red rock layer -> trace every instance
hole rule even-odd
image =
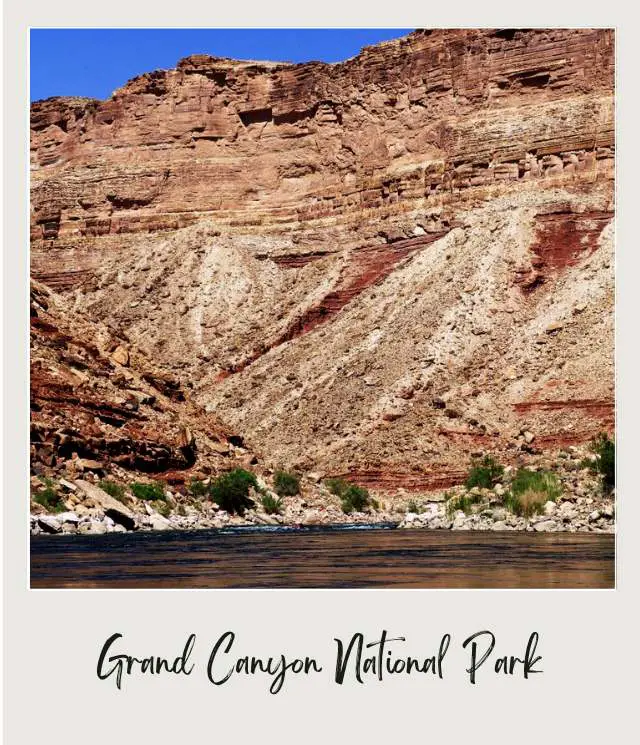
[[[582,444],[591,440],[603,431],[613,435],[615,428],[615,402],[611,399],[569,399],[567,400],[545,400],[520,402],[512,405],[514,412],[521,417],[532,414],[540,419],[546,415],[548,420],[545,433],[539,435],[533,444],[536,449],[551,450],[572,445]],[[579,422],[577,426],[568,429],[567,424],[577,417]]]
[[[289,339],[310,331],[319,325],[327,321],[364,290],[387,277],[400,261],[445,235],[447,231],[399,241],[390,244],[367,246],[353,252],[352,256],[337,285],[322,301],[319,305],[311,309],[288,334]]]
[[[529,249],[534,255],[531,261],[531,270],[523,269],[518,272],[517,281],[525,292],[530,292],[566,268],[574,265],[582,258],[588,256],[596,249],[601,232],[613,218],[613,213],[608,211],[575,213],[565,209],[560,204],[554,211],[536,215],[536,239]]]
[[[240,372],[268,352],[285,343],[312,331],[316,327],[328,322],[350,302],[368,288],[384,280],[402,260],[427,246],[449,231],[435,233],[398,241],[388,244],[379,244],[361,247],[352,252],[338,281],[332,290],[317,304],[313,306],[291,324],[287,330],[270,344],[259,347],[240,363],[231,366],[219,375],[219,380],[224,380],[231,374]],[[300,266],[294,262],[287,266]]]
[[[502,30],[427,30],[367,49],[353,59],[337,65],[248,63],[197,55],[182,60],[175,69],[144,74],[126,84],[106,101],[58,97],[32,104],[32,254],[34,275],[64,290],[82,282],[100,267],[104,251],[119,250],[143,233],[173,230],[209,217],[233,230],[272,232],[300,231],[330,223],[343,226],[345,243],[367,225],[416,209],[437,210],[465,199],[481,199],[516,185],[593,181],[611,176],[613,165],[613,33],[603,29]],[[303,237],[299,254],[306,255]]]
[[[467,469],[450,469],[442,468],[432,471],[404,471],[390,466],[386,467],[382,467],[363,470],[352,470],[336,475],[335,478],[345,478],[363,487],[382,492],[392,492],[402,489],[413,492],[425,492],[446,489],[464,482],[467,476]]]

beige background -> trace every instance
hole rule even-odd
[[[612,1],[593,10],[585,3],[540,2],[518,14],[511,3],[449,4],[435,9],[418,3],[390,6],[376,14],[353,3],[326,2],[305,12],[299,4],[243,2],[234,7],[196,1],[161,9],[159,3],[111,0],[93,10],[79,2],[42,3],[32,0],[5,7],[4,48],[4,196],[4,424],[5,739],[6,743],[81,743],[320,742],[462,742],[473,736],[479,743],[631,742],[635,734],[634,666],[638,657],[635,633],[637,623],[638,495],[632,467],[638,456],[638,397],[635,391],[637,238],[634,223],[637,200],[637,56],[634,19]],[[618,300],[618,554],[617,591],[28,591],[28,308],[28,26],[243,26],[249,22],[257,27],[300,26],[616,26],[618,47],[618,106],[619,188],[617,256]],[[377,639],[382,628],[408,639],[403,651],[418,656],[434,653],[445,630],[454,635],[442,681],[420,676],[390,678],[384,683],[334,685],[332,678],[335,655],[334,635],[346,638],[360,630]],[[228,628],[237,633],[235,650],[239,654],[314,655],[326,669],[311,678],[291,676],[278,696],[268,694],[268,680],[257,676],[214,687],[205,679],[209,647]],[[198,634],[191,677],[150,677],[126,680],[118,693],[112,680],[99,682],[94,671],[103,640],[118,630],[126,635],[121,647],[137,655],[178,655],[190,631]],[[530,631],[539,631],[543,673],[527,680],[497,676],[483,667],[476,686],[469,685],[464,669],[468,655],[460,648],[465,636],[486,627],[497,633],[497,653],[522,654]]]

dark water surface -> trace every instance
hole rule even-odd
[[[115,534],[96,536],[35,536],[31,538],[31,587],[36,588],[470,588],[612,588],[614,584],[614,535],[602,534],[402,530],[390,528],[350,529],[329,527],[297,529],[244,529]]]

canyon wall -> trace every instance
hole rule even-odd
[[[32,251],[34,275],[62,289],[86,280],[108,252],[124,249],[148,233],[175,230],[209,217],[227,229],[298,237],[293,248],[286,239],[276,254],[316,255],[337,247],[307,233],[339,230],[340,242],[377,233],[381,223],[418,207],[426,212],[427,228],[440,229],[458,203],[531,181],[591,181],[611,175],[613,160],[613,35],[609,30],[426,30],[364,50],[358,57],[337,65],[314,63],[295,65],[235,61],[198,55],[180,61],[175,70],[150,72],[129,82],[105,101],[70,98],[49,99],[32,105]]]
[[[189,399],[204,415],[212,412],[273,463],[350,476],[375,488],[439,489],[461,480],[471,454],[499,450],[511,459],[536,449],[555,451],[613,427],[614,36],[610,29],[501,30],[419,30],[404,38],[378,45],[341,64],[244,62],[198,55],[181,60],[173,70],[150,72],[130,81],[105,101],[61,97],[33,103],[31,113],[32,186],[31,251],[33,277],[62,294],[71,307],[108,326],[189,384]]]
[[[236,447],[239,440],[212,415],[206,415],[189,401],[188,388],[131,344],[129,339],[114,337],[106,327],[68,309],[64,300],[39,283],[32,282],[30,297],[31,419],[31,464],[41,473],[62,464],[81,473],[85,463],[93,470],[109,467],[147,474],[162,473],[165,480],[184,482],[182,473],[196,465],[208,473],[225,468],[237,457],[244,458],[246,450]]]

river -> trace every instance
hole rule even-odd
[[[95,536],[31,536],[31,586],[35,588],[614,588],[614,536],[610,534],[410,530],[388,528],[346,528],[341,526],[294,529],[246,528],[190,531],[117,533]]]

